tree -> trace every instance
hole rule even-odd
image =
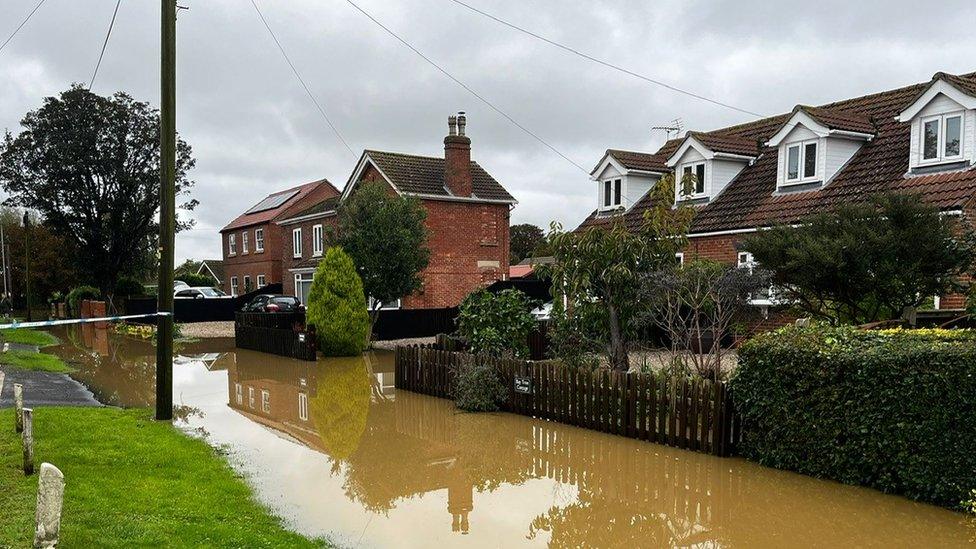
[[[469,294],[460,305],[458,319],[458,333],[468,341],[472,352],[497,356],[512,356],[516,358],[528,358],[528,336],[535,324],[535,320],[530,311],[532,305],[524,293],[515,289],[507,289],[495,294],[482,289]]]
[[[54,292],[65,293],[79,282],[72,264],[65,255],[64,251],[67,247],[65,239],[53,233],[43,220],[32,214],[29,232],[30,244],[30,279],[31,300],[33,304],[45,303]],[[1,208],[0,213],[0,223],[3,227],[4,241],[7,247],[7,260],[10,268],[9,279],[11,292],[18,306],[25,305],[25,234],[22,222],[23,213],[11,208]],[[0,281],[0,290],[4,287]]]
[[[429,264],[430,252],[427,246],[426,211],[418,199],[393,195],[385,184],[375,182],[361,184],[349,198],[340,205],[338,216],[338,232],[331,239],[350,256],[362,281],[364,292],[371,298],[370,317],[370,333],[382,306],[414,293],[422,286],[421,272]]]
[[[527,258],[534,256],[537,249],[545,243],[545,235],[542,229],[535,225],[529,224],[517,224],[510,227],[510,263],[514,265]]]
[[[307,322],[315,326],[320,350],[325,356],[355,356],[360,354],[366,346],[369,333],[369,321],[362,281],[358,275],[352,260],[340,247],[330,247],[316,269],[308,298],[307,311]]]
[[[900,317],[906,309],[916,307],[929,297],[960,290],[958,279],[973,265],[972,236],[957,218],[944,216],[935,208],[924,204],[918,196],[895,194],[875,196],[866,204],[840,206],[834,211],[805,218],[796,226],[779,225],[756,233],[746,239],[744,245],[758,264],[771,271],[780,299],[792,303],[807,313],[835,324],[848,323],[859,324]]]
[[[627,340],[633,333],[635,313],[640,309],[638,290],[640,275],[674,263],[676,253],[683,249],[687,241],[687,231],[694,211],[688,206],[674,207],[674,178],[666,175],[652,188],[650,206],[635,227],[628,227],[624,216],[611,217],[607,223],[565,233],[557,223],[553,224],[548,240],[553,252],[554,263],[541,269],[553,280],[554,312],[557,316],[582,314],[591,319],[598,318],[602,333],[595,336],[605,345],[610,365],[617,370],[629,370]],[[574,310],[562,310],[562,296],[566,296]]]
[[[37,210],[50,229],[69,243],[62,250],[70,254],[80,278],[98,284],[103,291],[110,292],[121,274],[144,274],[155,256],[158,233],[159,187],[159,112],[121,92],[107,98],[94,94],[79,85],[74,85],[58,97],[45,98],[43,106],[27,114],[21,121],[22,131],[15,137],[8,130],[0,147],[0,185],[9,195],[5,204]],[[185,175],[194,165],[189,146],[180,139],[177,148],[176,186],[178,198],[187,198],[193,184]],[[198,201],[188,199],[179,206],[185,213],[193,210]],[[178,226],[185,227],[193,222],[182,222]]]

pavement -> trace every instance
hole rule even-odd
[[[40,406],[102,406],[84,385],[72,379],[67,374],[31,371],[0,365],[0,370],[6,374],[0,397],[0,408],[13,407],[13,385],[17,383],[22,384],[24,391],[24,406],[29,408]]]

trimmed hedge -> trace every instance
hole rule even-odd
[[[900,330],[860,331],[853,328],[795,327],[791,326],[753,338],[740,349],[738,370],[731,381],[737,408],[744,421],[744,439],[740,449],[744,456],[765,465],[873,488],[956,509],[976,485],[976,332],[965,330]]]

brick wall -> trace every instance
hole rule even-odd
[[[230,295],[233,276],[238,278],[238,293],[244,293],[244,277],[249,275],[253,288],[257,288],[257,275],[265,275],[267,284],[281,282],[281,245],[280,228],[271,222],[221,232],[225,274],[222,289]],[[258,229],[264,230],[264,251],[257,251],[255,234]],[[234,234],[237,241],[237,252],[234,256],[229,255],[229,234]],[[248,253],[243,253],[242,236],[245,231],[248,235]]]

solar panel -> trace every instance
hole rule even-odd
[[[271,195],[265,198],[257,204],[245,212],[245,214],[251,214],[276,208],[280,206],[300,192],[297,189],[292,191]]]

